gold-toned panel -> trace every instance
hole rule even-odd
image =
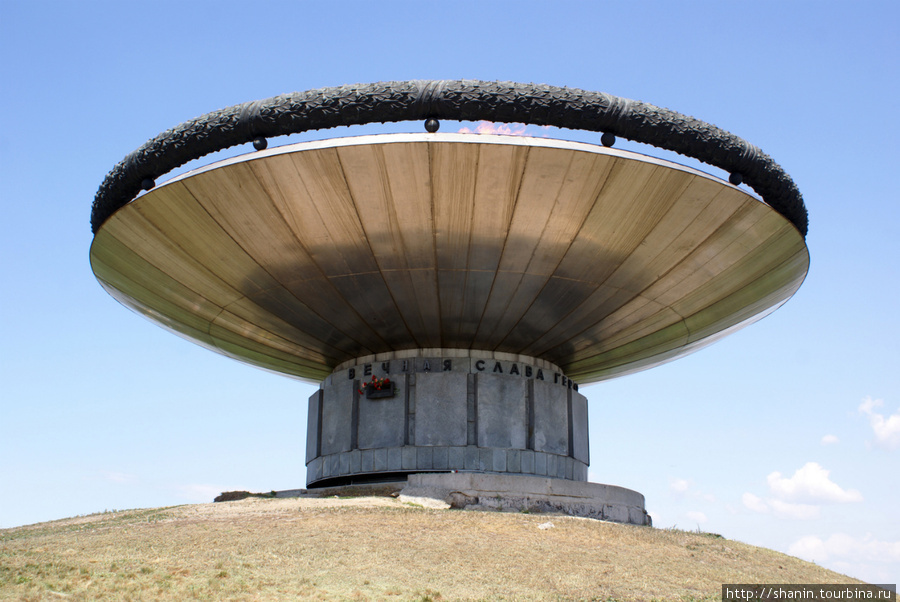
[[[675,359],[767,314],[791,296],[805,277],[809,260],[802,236],[782,216],[740,189],[696,171],[635,154],[570,142],[489,136],[423,134],[370,137],[301,144],[235,158],[180,177],[141,196],[109,219],[96,235],[90,256],[96,276],[117,299],[158,323],[221,353],[278,372],[317,381],[342,361],[368,354],[412,348],[456,348],[500,351],[544,358],[560,366],[580,383],[609,378]]]
[[[476,172],[465,287],[461,294],[464,310],[456,330],[458,339],[447,338],[446,343],[450,346],[469,347],[476,338],[480,326],[485,319],[487,303],[495,284],[495,279],[509,231],[530,147],[526,146],[492,145],[478,145],[478,163]],[[459,294],[459,291],[447,291],[445,295]]]

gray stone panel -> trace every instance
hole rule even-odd
[[[528,474],[534,474],[534,452],[530,450],[523,450],[521,453],[521,472]]]
[[[575,463],[574,480],[579,481],[587,481],[588,465],[581,462],[576,461]]]
[[[480,453],[477,447],[471,446],[465,447],[465,464],[464,466],[465,470],[478,470],[480,462]]]
[[[506,451],[507,457],[506,467],[507,472],[516,473],[521,473],[521,450],[515,449],[510,449]]]
[[[388,466],[387,450],[382,448],[373,450],[373,454],[374,458],[373,463],[373,470],[377,472],[382,472],[387,470]]]
[[[534,457],[534,474],[539,475],[547,475],[547,454],[540,452],[535,452]]]
[[[465,464],[466,448],[460,447],[450,447],[448,454],[448,468],[452,470],[461,470],[465,468]]]
[[[405,414],[405,378],[400,377],[396,382],[397,389],[394,397],[379,399],[367,399],[364,395],[360,395],[359,409],[358,445],[362,449],[397,447],[402,446],[404,442]]]
[[[477,469],[484,471],[493,471],[493,459],[494,455],[492,449],[479,448],[479,461]]]
[[[415,441],[417,446],[460,446],[467,444],[466,374],[461,372],[423,373],[416,374],[415,409]]]
[[[433,468],[436,470],[445,470],[449,468],[449,448],[443,447],[438,447],[433,449]]]
[[[374,455],[373,450],[362,450],[361,453],[361,472],[374,472]]]
[[[318,390],[309,398],[308,403],[307,437],[306,456],[306,461],[307,465],[318,456],[319,434],[318,430],[319,418],[319,405],[320,399],[323,394],[322,390]]]
[[[507,471],[507,459],[506,450],[502,449],[498,449],[494,448],[493,451],[493,465],[492,470],[498,472],[503,472]]]
[[[402,466],[402,453],[400,447],[393,447],[388,450],[388,470],[393,471],[397,471],[401,470]]]
[[[360,450],[354,450],[350,452],[350,473],[353,474],[360,472],[361,468],[361,454]]]
[[[339,474],[344,475],[349,474],[350,470],[350,452],[346,452],[339,455],[338,466],[338,470]]]
[[[333,386],[324,391],[322,418],[321,452],[323,456],[351,450],[351,417],[354,382],[347,379],[338,379]]]
[[[527,383],[526,379],[483,374],[477,374],[477,437],[479,447],[484,447],[525,449],[527,441]]]
[[[416,468],[417,460],[416,448],[411,446],[406,446],[401,449],[401,468],[405,470],[411,470]]]
[[[589,455],[588,414],[588,407],[586,397],[575,391],[571,391],[572,409],[572,439],[573,457],[578,460],[586,464],[590,463]]]
[[[321,478],[321,469],[322,459],[318,458],[313,460],[307,464],[307,480],[306,478],[307,485],[314,482],[320,478]]]
[[[429,447],[419,447],[417,450],[417,469],[428,470],[433,469],[433,450]]]
[[[333,476],[338,474],[339,463],[337,454],[325,456],[324,470],[323,471],[324,476]]]
[[[561,386],[535,381],[534,386],[534,450],[547,452],[564,456],[568,454],[568,410],[567,397],[568,389]],[[556,472],[548,472],[552,477]]]

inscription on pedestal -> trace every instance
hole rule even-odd
[[[560,372],[537,367],[529,363],[476,358],[435,358],[414,358],[365,363],[341,371],[346,379],[352,380],[358,379],[362,382],[369,381],[372,376],[383,376],[395,374],[412,373],[463,372],[511,376],[550,383],[577,391],[579,385]]]

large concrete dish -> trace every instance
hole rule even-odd
[[[104,288],[123,304],[195,342],[250,364],[307,380],[320,381],[343,361],[403,349],[454,348],[508,352],[547,359],[582,384],[637,371],[680,357],[770,313],[794,294],[808,271],[809,257],[803,236],[786,218],[742,189],[693,169],[629,152],[578,143],[534,138],[452,134],[394,134],[303,143],[244,155],[172,179],[117,210],[99,229],[91,247],[91,267]]]

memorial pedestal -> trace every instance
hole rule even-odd
[[[314,488],[401,478],[412,473],[456,470],[547,477],[585,482],[589,458],[587,400],[558,366],[540,359],[512,354],[446,349],[404,351],[361,358],[338,366],[309,400],[307,448],[307,485]],[[365,385],[374,382],[381,386],[375,393]]]

